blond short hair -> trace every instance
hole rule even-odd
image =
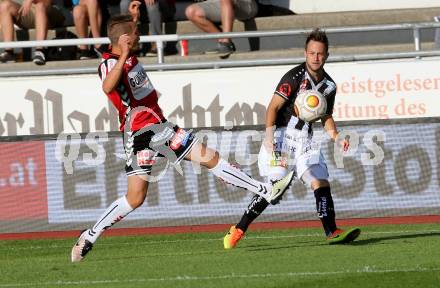
[[[107,34],[111,42],[111,44],[117,44],[120,36],[124,34],[127,34],[131,32],[131,27],[130,23],[132,23],[133,19],[131,15],[127,14],[123,14],[121,15],[117,15],[110,18],[107,25]]]

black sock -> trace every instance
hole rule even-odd
[[[330,187],[322,187],[315,190],[314,193],[316,200],[316,207],[318,215],[321,221],[326,235],[329,236],[337,229],[336,227],[334,205],[330,190]]]
[[[258,195],[254,195],[251,202],[236,227],[240,229],[244,232],[248,229],[249,225],[263,212],[269,204],[264,198]]]

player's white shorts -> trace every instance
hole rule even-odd
[[[295,170],[298,179],[301,179],[303,183],[310,187],[312,180],[326,180],[329,176],[325,159],[321,151],[319,141],[313,141],[312,136],[312,131],[308,124],[301,121],[298,123],[298,118],[292,117],[287,127],[277,129],[274,134],[274,151],[269,154],[263,144],[261,147],[258,159],[258,164],[260,175],[269,178],[269,180],[275,180],[283,178],[288,171]]]

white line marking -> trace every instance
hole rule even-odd
[[[222,241],[224,238],[205,238],[203,239],[190,239],[168,240],[151,240],[135,242],[106,243],[99,243],[100,246],[104,246],[109,247],[127,245],[131,246],[136,245],[143,246],[147,245],[162,244],[178,243],[187,242],[205,242]],[[440,230],[402,230],[400,231],[380,231],[362,232],[360,236],[377,235],[381,235],[386,234],[390,235],[401,234],[415,234],[436,233],[440,233]],[[310,233],[308,234],[295,234],[291,235],[269,236],[245,236],[245,239],[253,240],[258,239],[274,239],[293,238],[297,238],[318,237],[324,239],[324,233]],[[40,246],[12,247],[8,243],[9,240],[3,242],[0,246],[0,250],[15,250],[19,251],[26,250],[31,250],[59,248],[72,248],[69,246],[56,244],[47,246]],[[138,237],[136,236],[129,236],[132,237]],[[52,241],[51,239],[46,241]],[[72,244],[73,245],[75,241],[73,241]]]
[[[16,283],[0,284],[0,287],[28,287],[47,286],[52,285],[65,286],[102,284],[133,283],[160,282],[203,281],[229,279],[234,278],[238,279],[261,278],[278,278],[282,277],[286,278],[295,277],[314,277],[334,275],[353,274],[380,274],[409,272],[422,273],[440,271],[440,268],[427,268],[419,267],[400,269],[376,269],[369,266],[366,266],[360,269],[356,270],[328,271],[326,272],[307,272],[309,271],[301,272],[269,273],[259,274],[230,274],[206,276],[182,275],[173,277],[151,278],[125,279],[101,280],[79,281],[57,281],[40,283],[42,282],[26,283]]]

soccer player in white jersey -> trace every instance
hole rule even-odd
[[[266,137],[260,150],[258,164],[261,176],[265,176],[271,181],[276,181],[283,178],[291,168],[295,173],[295,178],[299,179],[315,192],[317,214],[321,221],[328,243],[346,243],[354,240],[360,235],[360,229],[354,228],[347,230],[339,229],[336,224],[334,206],[328,179],[327,165],[318,145],[312,145],[312,124],[304,121],[298,117],[298,113],[295,109],[295,100],[300,93],[310,90],[318,91],[325,97],[327,104],[326,114],[321,117],[321,121],[327,133],[333,141],[339,141],[343,151],[347,151],[349,147],[349,141],[345,139],[338,139],[338,132],[332,115],[336,92],[336,84],[326,72],[323,67],[328,57],[328,39],[324,31],[316,29],[309,34],[305,43],[305,62],[288,71],[281,79],[273,95],[266,112]],[[268,202],[263,198],[255,195],[239,222],[231,227],[224,239],[224,249],[234,248],[243,236],[249,226],[268,206]],[[289,166],[289,162],[294,162],[293,168]]]

